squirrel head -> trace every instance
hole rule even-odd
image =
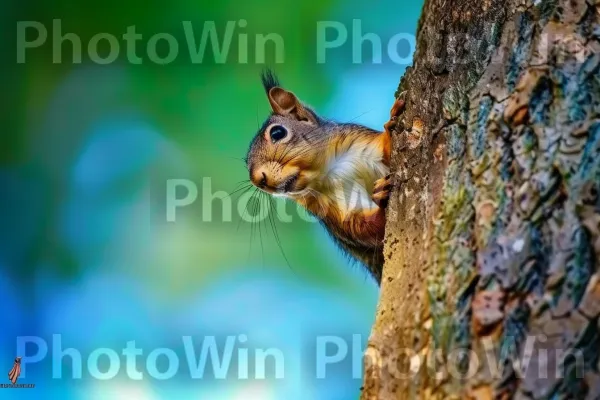
[[[290,197],[303,194],[318,177],[324,161],[324,148],[326,140],[326,133],[323,128],[324,122],[316,113],[298,99],[295,94],[282,88],[272,71],[268,70],[262,74],[262,81],[272,112],[260,129],[251,143],[247,156],[247,165],[251,181],[255,186],[264,191],[275,195]]]

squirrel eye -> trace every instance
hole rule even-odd
[[[271,128],[270,132],[270,136],[273,143],[274,143],[283,139],[287,136],[288,132],[287,132],[286,128],[280,125],[276,125]]]

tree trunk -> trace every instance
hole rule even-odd
[[[600,128],[600,0],[426,0],[419,26],[414,64],[403,77],[398,92],[407,90],[405,112],[399,119],[393,135],[392,168],[396,185],[388,206],[384,272],[379,307],[365,357],[363,400],[428,398],[441,399],[596,399],[600,398],[600,332],[598,322],[600,311]]]

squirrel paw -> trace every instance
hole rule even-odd
[[[397,119],[403,112],[405,108],[406,100],[405,101],[407,92],[405,90],[397,97],[390,111],[390,117],[389,122],[385,123],[384,128],[387,132],[391,132],[394,128],[397,123]]]
[[[390,174],[383,178],[379,179],[375,182],[372,196],[372,200],[381,208],[386,208],[389,199],[390,191],[393,187],[392,180],[392,175]]]

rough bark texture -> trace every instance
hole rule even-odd
[[[423,398],[448,399],[600,399],[599,355],[600,351],[600,263],[600,0],[427,0],[420,21],[414,63],[403,78],[398,92],[407,90],[407,107],[394,132],[393,166],[396,188],[390,200],[385,250],[386,258],[378,316],[366,351],[362,399],[400,399]]]

